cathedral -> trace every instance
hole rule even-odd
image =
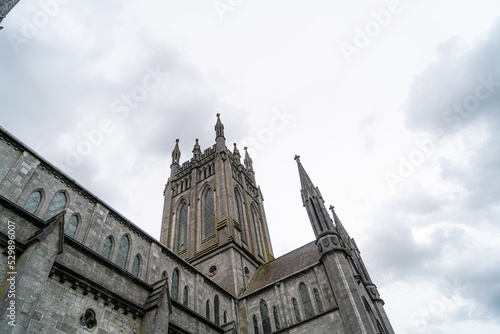
[[[190,158],[183,162],[177,139],[173,149],[169,175],[165,175],[164,202],[160,237],[158,241],[4,129],[0,127],[0,294],[0,333],[230,333],[253,334],[287,333],[388,334],[394,333],[376,286],[371,279],[358,248],[331,206],[328,211],[321,194],[304,169],[299,156],[295,157],[301,185],[301,197],[309,219],[302,224],[311,224],[316,240],[275,259],[265,213],[262,192],[256,181],[252,160],[245,148],[241,154],[236,144],[227,146],[223,124],[218,113],[215,124],[215,144],[203,150],[196,139]]]

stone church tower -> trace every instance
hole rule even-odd
[[[227,148],[223,125],[217,113],[215,144],[202,152],[197,138],[193,150],[191,159],[180,165],[181,154],[177,139],[172,155],[171,173],[164,191],[164,206],[160,241],[198,269],[214,277],[214,281],[236,295],[242,292],[250,275],[261,265],[274,259],[263,203],[262,193],[256,182],[251,159],[245,147],[245,157],[242,165],[240,153],[235,143],[232,152]]]

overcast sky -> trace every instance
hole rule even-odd
[[[329,205],[333,205],[351,236],[355,238],[374,281],[379,287],[390,319],[397,333],[500,333],[500,112],[500,1],[466,1],[306,1],[210,0],[174,1],[21,0],[2,23],[0,34],[0,124],[28,145],[153,236],[159,238],[164,186],[167,180],[175,138],[179,138],[183,161],[189,160],[196,137],[203,150],[214,144],[215,113],[221,113],[228,145],[248,146],[265,200],[265,208],[276,258],[315,239],[300,197],[300,185],[294,154],[300,154],[303,165]]]

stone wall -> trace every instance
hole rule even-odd
[[[28,332],[33,334],[46,333],[62,334],[89,333],[90,330],[80,324],[80,319],[89,308],[95,312],[97,324],[95,333],[99,334],[116,333],[139,333],[141,318],[133,319],[132,314],[125,315],[121,310],[114,310],[112,305],[105,305],[102,300],[96,300],[90,295],[83,295],[81,289],[72,289],[70,282],[61,283],[54,278],[49,278],[44,287],[41,300],[28,328]]]

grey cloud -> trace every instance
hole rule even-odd
[[[436,51],[438,57],[437,61],[430,65],[419,75],[415,79],[410,88],[410,92],[405,104],[404,113],[406,117],[406,124],[410,129],[430,131],[440,130],[447,134],[453,134],[462,129],[481,115],[487,115],[487,117],[498,117],[498,113],[494,113],[500,100],[500,60],[497,56],[500,52],[500,19],[497,19],[489,34],[469,49],[465,49],[458,37],[441,44]],[[463,105],[458,109],[454,109],[454,105]],[[474,105],[473,101],[478,101],[478,105]],[[478,86],[483,86],[479,91]]]

